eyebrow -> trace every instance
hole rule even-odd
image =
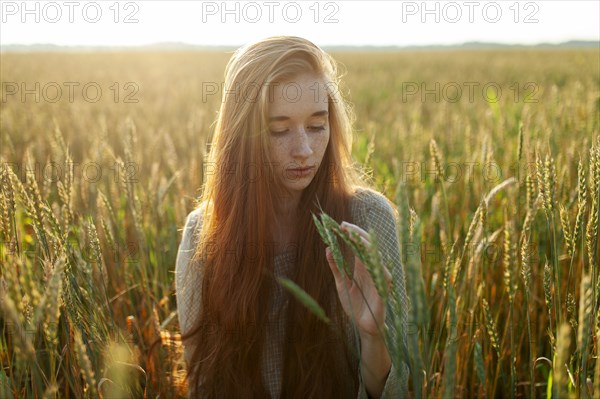
[[[277,116],[269,118],[269,122],[272,122],[289,120],[290,118],[286,116]],[[321,110],[323,111],[318,111],[312,114],[311,117],[320,116],[326,116],[328,115],[328,111],[326,110]]]

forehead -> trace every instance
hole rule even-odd
[[[286,116],[290,117],[311,114],[317,111],[328,110],[328,99],[327,88],[323,79],[317,76],[310,74],[301,74],[289,80],[272,84],[268,100],[269,116]]]

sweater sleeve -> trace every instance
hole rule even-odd
[[[196,209],[187,216],[176,258],[175,279],[175,286],[178,318],[182,335],[190,331],[194,326],[198,318],[201,306],[201,292],[202,286],[201,265],[199,261],[193,262],[191,260],[195,251],[198,238],[202,223],[202,217],[200,209]],[[193,351],[192,346],[184,340],[183,344],[185,361],[189,362]]]
[[[392,342],[398,342],[400,346],[398,355],[395,359],[392,354],[392,365],[385,384],[381,399],[408,397],[408,380],[409,374],[407,344],[407,326],[409,303],[406,291],[404,270],[401,262],[397,232],[398,218],[397,213],[384,195],[373,190],[366,190],[359,194],[356,212],[357,219],[356,224],[366,230],[373,229],[376,236],[383,262],[391,266],[393,285],[398,295],[399,301],[396,306],[392,306],[392,300],[388,301],[385,323],[387,329],[390,333]],[[358,399],[367,399],[368,395],[361,375]],[[397,331],[392,318],[393,312],[399,313],[400,331]]]

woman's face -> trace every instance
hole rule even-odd
[[[322,161],[329,139],[328,98],[324,82],[321,78],[311,74],[301,74],[287,82],[273,84],[272,93],[269,99],[268,129],[270,154],[273,161],[277,180],[281,182],[283,191],[295,196],[301,193],[311,182]]]

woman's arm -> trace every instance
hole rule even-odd
[[[386,328],[390,333],[390,342],[399,342],[401,347],[397,349],[399,358],[394,359],[380,398],[404,398],[408,396],[409,361],[407,347],[409,300],[406,292],[404,268],[401,261],[397,231],[399,222],[397,213],[383,194],[374,191],[370,196],[371,200],[366,212],[366,225],[376,233],[383,263],[389,265],[394,289],[399,300],[393,307],[391,300],[387,305],[385,321]],[[400,321],[400,332],[396,328],[391,316],[395,312]]]
[[[175,274],[175,286],[177,305],[177,310],[181,333],[184,334],[192,328],[200,313],[201,287],[202,280],[198,263],[192,263],[191,259],[196,248],[197,239],[197,235],[201,226],[201,213],[199,209],[196,209],[187,216],[182,235],[182,239],[178,249],[176,261]],[[188,342],[183,342],[184,350],[184,358],[189,361],[193,350]]]
[[[403,348],[399,348],[401,357],[392,360],[388,375],[384,375],[384,386],[381,392],[381,398],[403,398],[408,396],[408,382],[409,374],[407,344],[409,302],[405,285],[405,275],[400,255],[397,231],[398,217],[392,206],[381,193],[371,190],[364,190],[358,194],[357,199],[353,204],[353,213],[356,224],[375,231],[378,240],[379,248],[383,262],[389,264],[394,288],[398,295],[399,303],[392,307],[389,302],[385,314],[385,328],[389,331],[392,342],[399,342]],[[367,369],[377,370],[390,354],[387,349],[383,355],[381,347],[363,339],[361,333],[361,373],[363,377],[359,394],[359,398],[364,398],[380,391],[369,386],[371,378]],[[400,332],[396,329],[391,316],[394,311],[400,318]],[[369,364],[373,363],[374,367],[366,367],[365,363]],[[375,376],[374,380],[378,380],[380,376]],[[399,333],[401,340],[397,339]]]
[[[380,398],[384,390],[385,384],[391,369],[391,359],[382,337],[371,337],[361,336],[361,371],[366,390],[370,398]]]

